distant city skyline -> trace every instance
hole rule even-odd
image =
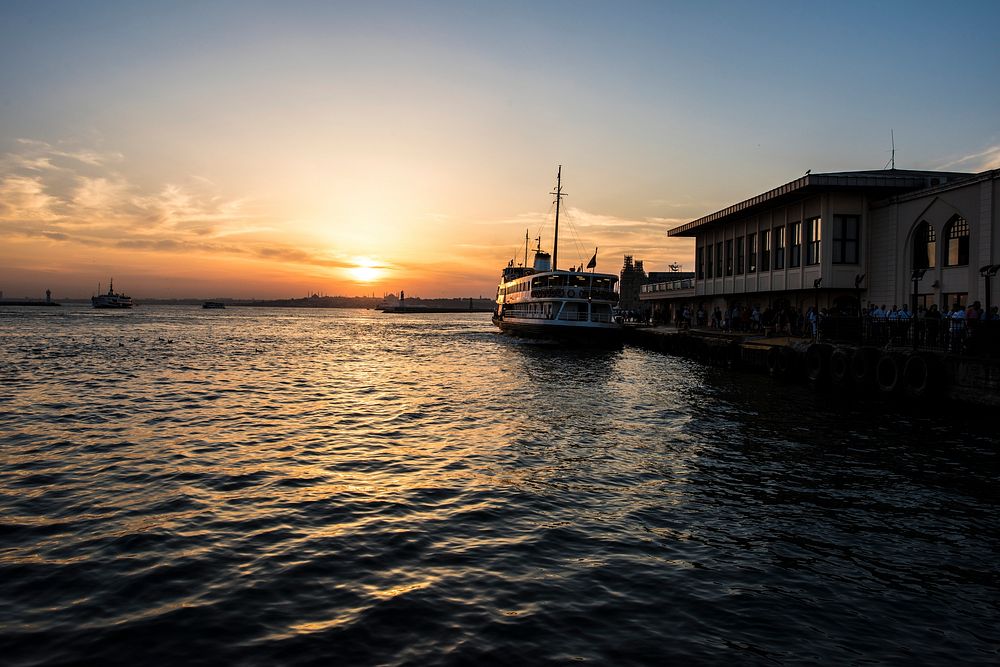
[[[897,168],[975,172],[1000,167],[1000,60],[994,29],[1000,14],[997,3],[848,2],[817,6],[798,3],[549,2],[545,3],[241,3],[13,2],[0,5],[0,288],[6,296],[87,297],[113,277],[117,287],[135,296],[170,298],[223,296],[266,299],[321,293],[351,297],[401,291],[424,298],[493,295],[501,266],[522,255],[525,232],[551,247],[550,203],[557,165],[563,164],[567,227],[560,227],[560,264],[583,264],[599,246],[597,271],[618,272],[625,253],[643,261],[646,271],[666,271],[674,261],[691,270],[691,240],[667,238],[667,230],[805,174],[884,168],[890,161],[890,131],[895,134]]]

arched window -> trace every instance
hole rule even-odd
[[[913,241],[913,269],[927,269],[935,267],[936,247],[936,234],[934,229],[930,224],[925,221],[921,221],[914,232]]]
[[[956,215],[949,220],[944,229],[944,234],[946,241],[945,258],[945,266],[956,266],[969,265],[969,224],[963,217]]]

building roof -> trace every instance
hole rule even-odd
[[[873,203],[873,206],[878,206],[913,200],[966,186],[975,183],[992,180],[1000,180],[1000,169],[994,169],[958,178],[952,179],[922,190],[899,194],[881,202]]]
[[[720,222],[739,215],[744,215],[764,207],[778,205],[814,192],[836,189],[864,189],[878,199],[935,186],[950,180],[969,177],[973,174],[961,172],[920,171],[892,169],[862,171],[809,174],[771,190],[670,230],[668,236],[694,236],[707,225]]]

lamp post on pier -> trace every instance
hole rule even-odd
[[[914,269],[912,273],[911,279],[913,283],[913,287],[911,309],[911,315],[915,315],[917,310],[918,290],[919,283],[926,271],[926,269],[921,268],[917,269]]]
[[[814,320],[812,324],[814,329],[813,332],[813,338],[818,341],[820,320],[818,303],[820,287],[822,282],[822,277],[821,277],[814,280],[813,285],[815,291],[813,316]]]
[[[1000,264],[995,264],[982,267],[979,271],[985,282],[984,298],[985,302],[984,310],[986,320],[989,321],[991,310],[991,280],[1000,270]]]
[[[863,314],[863,307],[861,301],[861,293],[862,291],[861,284],[864,280],[867,274],[856,274],[854,281],[854,285],[856,292],[856,298],[858,305],[858,313],[859,319]]]
[[[861,295],[862,291],[861,284],[865,280],[866,274],[856,274],[854,281],[854,285],[858,309],[858,314],[855,334],[857,338],[857,342],[860,344],[864,337],[864,311],[861,300]]]
[[[911,278],[913,282],[913,290],[911,307],[910,320],[906,325],[911,328],[912,347],[916,348],[917,344],[918,334],[916,330],[916,321],[918,294],[918,289],[919,283],[927,270],[923,268],[913,269]]]

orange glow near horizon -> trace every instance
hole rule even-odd
[[[357,260],[357,266],[346,269],[346,273],[357,283],[370,284],[384,277],[386,272],[384,268],[378,265],[378,263],[371,259],[366,257],[359,257]]]
[[[0,260],[0,288],[8,296],[38,297],[50,288],[54,298],[85,298],[114,275],[117,287],[136,298],[284,298],[305,293],[358,296],[401,291],[426,298],[475,296],[494,293],[500,268],[520,253],[524,229],[538,230],[544,248],[551,244],[552,212],[545,213],[551,169],[538,168],[525,194],[516,187],[491,201],[448,192],[443,179],[456,176],[425,172],[385,197],[376,186],[387,173],[392,181],[408,181],[402,166],[390,164],[356,173],[351,184],[324,191],[321,180],[337,181],[333,172],[301,179],[291,191],[273,184],[271,190],[253,191],[252,175],[227,167],[230,184],[195,176],[146,183],[130,173],[128,154],[81,145],[70,149],[36,140],[18,140],[0,159]],[[564,211],[567,228],[587,243],[574,243],[570,233],[559,254],[569,262],[585,262],[598,244],[598,270],[617,273],[625,253],[644,260],[650,269],[676,261],[684,264],[694,252],[688,239],[667,239],[663,233],[674,220],[593,213],[572,203]]]

